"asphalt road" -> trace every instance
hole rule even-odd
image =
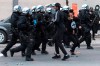
[[[49,55],[42,55],[41,52],[37,51],[35,52],[38,54],[31,57],[34,58],[35,61],[30,61],[32,62],[25,61],[25,58],[23,57],[21,57],[21,53],[20,52],[16,53],[15,53],[14,57],[11,57],[9,51],[8,53],[8,57],[6,58],[1,55],[3,54],[0,54],[0,66],[100,66],[100,38],[96,38],[96,40],[94,41],[92,41],[92,46],[95,48],[92,50],[88,50],[86,49],[86,45],[84,41],[81,45],[81,48],[77,48],[76,51],[77,55],[75,56],[71,56],[70,59],[69,59],[65,61],[60,60],[62,59],[58,59],[56,60],[52,59],[52,57],[54,54],[54,47],[49,47],[48,45],[47,50],[49,53]],[[5,44],[1,44],[0,47],[0,51],[7,45]],[[66,50],[67,50],[70,55],[69,51],[70,49],[67,48]],[[19,45],[18,43],[17,45],[13,46],[15,47]],[[63,58],[63,55],[61,51],[61,55]]]

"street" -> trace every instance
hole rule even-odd
[[[92,46],[95,48],[92,50],[88,50],[87,51],[85,42],[82,43],[80,48],[77,48],[76,50],[76,54],[78,55],[74,56],[71,56],[70,59],[69,59],[65,61],[60,60],[62,59],[58,59],[56,60],[52,59],[52,57],[54,54],[54,47],[49,47],[48,45],[47,50],[49,53],[49,55],[42,55],[41,52],[37,51],[36,50],[37,55],[33,55],[32,58],[34,58],[35,61],[29,62],[25,61],[25,58],[23,57],[21,57],[21,53],[19,52],[14,54],[14,57],[11,57],[9,51],[8,53],[8,57],[3,57],[1,53],[0,54],[0,66],[100,66],[100,40],[99,42],[100,38],[95,38],[97,39],[92,41]],[[7,45],[5,44],[0,44],[0,51]],[[71,49],[66,48],[68,49],[66,49],[69,54],[70,54],[69,51]],[[15,47],[21,44],[18,44],[13,47]],[[61,52],[61,56],[63,57],[63,55]]]
[[[100,66],[100,0],[53,0],[10,0],[4,1],[6,0],[0,0],[0,66]],[[50,44],[53,43],[55,44]],[[91,41],[92,39],[92,43]]]

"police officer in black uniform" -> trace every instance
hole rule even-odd
[[[57,31],[56,29],[56,32],[55,37],[53,39],[55,42],[55,49],[56,53],[55,56],[51,57],[54,59],[62,58],[61,57],[59,52],[59,48],[60,48],[64,55],[65,56],[61,59],[64,60],[65,60],[69,58],[70,57],[66,51],[63,45],[62,44],[63,36],[65,29],[65,27],[63,23],[64,23],[63,19],[64,21],[64,16],[62,11],[60,11],[60,9],[61,5],[58,3],[56,3],[55,6],[56,13],[55,16],[55,21],[54,22],[56,26]]]
[[[32,22],[34,26],[33,33],[32,31],[33,35],[33,39],[36,39],[35,38],[36,31],[35,33],[35,31],[37,23],[37,15],[36,10],[36,6],[33,6],[31,10],[32,12],[31,19],[32,17]],[[35,47],[33,46],[32,51],[32,55],[36,55],[35,51]],[[35,40],[34,41],[34,43],[32,44],[36,45],[35,42]],[[40,49],[39,50],[40,52]]]
[[[63,37],[63,41],[64,45],[66,48],[70,48],[71,47],[70,44],[70,40],[68,38],[67,32],[65,30]],[[69,8],[69,6],[64,6],[63,9],[64,17],[64,21],[65,27],[67,27],[66,24],[66,22],[68,22]]]
[[[52,9],[50,7],[46,9],[46,14],[45,12],[44,17],[45,26],[46,30],[45,28],[47,38],[50,39],[51,39],[54,34],[55,29],[54,28],[53,18]],[[50,42],[48,44],[50,47]]]
[[[93,40],[95,40],[95,34],[97,34],[99,27],[100,15],[100,6],[98,5],[96,5],[94,11],[93,11],[95,16],[93,20],[92,31]]]
[[[24,9],[23,7],[22,13],[18,21],[18,25],[17,23],[18,27],[20,36],[20,39],[21,45],[17,47],[10,50],[12,58],[15,52],[24,51],[26,48],[26,54],[25,52],[26,60],[27,61],[33,61],[33,58],[32,60],[31,56],[33,45],[33,39],[31,39],[32,34],[32,30],[33,26],[31,24],[29,19],[30,15],[30,9],[26,7]]]
[[[17,6],[14,6],[14,10],[11,16],[11,20],[10,18],[11,24],[11,32],[12,34],[10,42],[9,42],[3,51],[0,52],[3,54],[6,58],[7,56],[7,52],[12,46],[16,44],[18,39],[19,39],[19,34],[18,30],[17,25],[18,20],[21,13],[21,7],[19,5],[15,5]]]
[[[91,28],[91,24],[89,11],[88,6],[89,5],[85,4],[81,6],[84,8],[79,11],[79,16],[81,23],[82,27],[83,31],[82,29],[83,32],[81,33],[83,33],[82,36],[82,37],[79,41],[80,44],[81,42],[85,41],[87,45],[87,49],[93,49],[93,47],[91,45],[91,33],[90,32]]]
[[[34,50],[33,51],[37,49],[39,49],[39,48],[42,42],[42,47],[41,54],[48,54],[48,52],[46,50],[46,45],[48,40],[47,40],[45,31],[45,27],[44,16],[44,12],[43,11],[44,7],[42,5],[38,5],[36,9],[37,11],[37,15],[36,13],[37,17],[37,23],[35,29],[35,43]]]
[[[92,29],[92,36],[93,40],[95,40],[95,36],[96,30],[95,28],[97,25],[95,21],[97,17],[96,18],[95,13],[92,6],[91,8],[90,6],[89,12],[90,18]]]

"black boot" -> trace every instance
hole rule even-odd
[[[26,56],[25,55],[25,51],[26,50],[22,51],[21,52],[22,57]]]
[[[93,49],[93,47],[91,46],[87,46],[87,49]]]
[[[54,59],[58,59],[62,57],[58,54],[54,54],[56,55],[51,58]]]
[[[62,59],[64,61],[69,58],[71,57],[69,55],[65,55]]]
[[[73,52],[70,50],[71,55],[76,55],[75,52]]]
[[[95,38],[92,39],[95,40]]]
[[[41,51],[41,54],[50,54],[46,51]]]
[[[78,48],[80,48],[80,45],[78,45]]]
[[[35,60],[29,57],[26,57],[26,61],[33,61]]]
[[[21,53],[22,57],[25,57],[25,53],[21,52],[23,53]]]
[[[2,56],[8,57],[7,52],[5,52],[4,50],[0,52],[4,55]]]
[[[10,52],[12,58],[14,54],[14,53],[11,49]]]

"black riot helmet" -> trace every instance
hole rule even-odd
[[[95,11],[99,11],[100,7],[99,5],[96,5],[95,7]]]

